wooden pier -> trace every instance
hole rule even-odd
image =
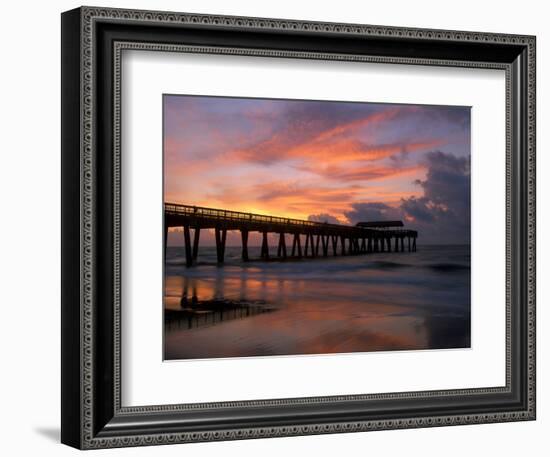
[[[261,259],[269,259],[275,254],[270,251],[267,234],[274,233],[278,235],[276,257],[282,260],[290,258],[314,258],[319,257],[356,255],[380,252],[416,252],[417,231],[403,228],[403,223],[399,221],[386,222],[382,221],[362,222],[355,226],[326,223],[210,208],[169,203],[165,203],[164,208],[165,213],[164,217],[165,231],[164,246],[166,251],[168,228],[179,227],[183,229],[186,261],[188,267],[193,265],[198,257],[201,230],[206,229],[214,230],[216,243],[217,261],[221,264],[224,260],[227,231],[233,230],[241,232],[242,261],[249,261],[248,240],[250,231],[262,233]],[[291,245],[286,245],[286,235],[290,235]]]

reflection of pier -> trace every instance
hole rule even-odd
[[[249,300],[241,293],[239,298],[228,298],[224,297],[223,283],[217,284],[210,290],[210,285],[205,287],[208,298],[205,298],[205,290],[199,298],[198,291],[199,287],[195,279],[184,278],[182,291],[178,306],[172,301],[167,307],[165,303],[164,318],[168,329],[191,329],[215,325],[227,321],[243,319],[257,315],[276,311],[275,307],[262,300]]]
[[[179,310],[173,309],[164,309],[164,315],[165,321],[168,330],[175,329],[191,329],[215,325],[223,322],[251,317],[256,315],[274,312],[275,308],[263,304],[234,302],[229,300],[210,300],[198,303],[197,307],[189,308],[183,308]]]
[[[281,259],[325,256],[332,255],[354,255],[381,252],[397,252],[405,252],[405,238],[408,252],[416,251],[417,231],[404,229],[401,221],[389,222],[374,222],[360,223],[355,226],[341,225],[232,211],[176,204],[166,203],[164,207],[165,213],[165,248],[169,227],[182,227],[184,234],[186,265],[190,266],[197,260],[201,229],[214,229],[218,262],[223,263],[224,259],[227,230],[241,231],[242,249],[242,260],[249,261],[248,238],[250,232],[260,232],[262,236],[261,259],[270,259],[270,252],[268,242],[268,233],[278,234],[277,257]],[[287,249],[286,234],[291,236],[291,249]],[[193,240],[191,242],[191,229],[194,229]]]

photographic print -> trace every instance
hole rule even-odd
[[[273,99],[168,94],[163,96],[164,202],[164,360],[469,348],[470,344],[470,107],[334,101]]]

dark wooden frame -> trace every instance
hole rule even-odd
[[[234,17],[82,7],[62,14],[62,442],[81,449],[371,430],[535,419],[535,37],[527,36]],[[408,392],[379,395],[362,395],[186,405],[122,407],[120,403],[120,247],[119,133],[120,53],[123,49],[146,49],[337,60],[350,60],[505,69],[506,73],[507,101],[507,215],[506,278],[507,337],[506,386],[464,390]]]

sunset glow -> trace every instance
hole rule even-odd
[[[164,99],[164,155],[165,201],[302,219],[315,218],[319,215],[340,223],[357,223],[356,217],[363,217],[358,208],[369,209],[378,208],[380,215],[396,212],[399,218],[413,224],[422,220],[422,211],[438,211],[439,215],[463,205],[426,196],[429,178],[441,164],[454,163],[469,180],[470,134],[470,108],[454,107],[338,102],[166,95]],[[469,210],[469,194],[464,196]]]

